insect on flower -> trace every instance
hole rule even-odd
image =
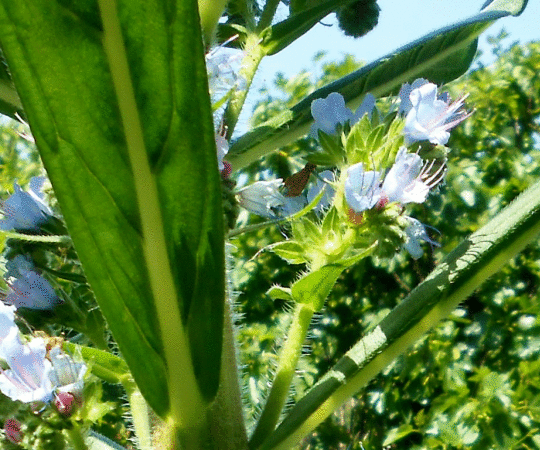
[[[284,180],[284,184],[287,189],[285,195],[285,196],[290,197],[296,197],[300,196],[308,182],[311,174],[316,168],[316,165],[311,163],[307,163],[303,169],[287,178]]]

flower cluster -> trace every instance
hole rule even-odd
[[[394,164],[383,179],[382,172],[374,171],[365,171],[362,163],[358,163],[348,168],[345,184],[345,196],[347,203],[351,209],[349,216],[353,222],[361,220],[361,213],[376,206],[383,207],[388,203],[396,202],[403,206],[408,203],[423,203],[426,199],[429,191],[443,180],[445,169],[444,164],[432,173],[433,163],[424,163],[417,154],[408,153],[406,147],[400,147]],[[419,242],[420,238],[432,244],[436,244],[428,236],[423,225],[416,220],[408,217],[410,224],[405,230],[407,237],[405,247],[415,259],[423,255]]]
[[[399,213],[400,241],[415,259],[422,255],[421,240],[434,245],[439,245],[430,239],[423,224],[413,218],[402,214],[408,203],[424,203],[432,189],[443,182],[446,171],[445,145],[449,138],[449,131],[471,114],[463,109],[465,96],[452,103],[446,94],[438,95],[437,86],[423,79],[419,79],[410,84],[403,84],[399,94],[400,103],[398,110],[387,121],[376,108],[374,95],[367,94],[358,108],[354,112],[347,107],[344,98],[338,93],[332,93],[326,97],[312,102],[311,110],[314,121],[309,136],[317,139],[326,136],[321,142],[322,149],[318,159],[326,162],[330,166],[336,166],[337,172],[326,170],[318,174],[317,183],[309,186],[303,193],[301,189],[293,195],[288,195],[290,188],[288,180],[259,181],[238,191],[238,203],[251,212],[269,218],[288,217],[306,207],[324,185],[328,185],[326,192],[316,209],[319,214],[334,204],[348,220],[350,226],[354,227],[363,223],[366,210],[382,210],[391,203]],[[419,149],[438,146],[438,157],[424,160],[421,151],[409,151],[407,146],[420,141],[428,142]],[[335,200],[335,192],[339,192],[339,200]],[[386,138],[379,138],[385,132]]]
[[[398,149],[393,165],[383,178],[383,171],[365,171],[363,163],[354,164],[348,168],[345,184],[345,199],[350,208],[350,216],[353,221],[361,220],[361,213],[376,206],[382,207],[389,203],[397,203],[403,206],[409,203],[423,203],[431,189],[443,182],[445,171],[445,163],[436,165],[434,160],[425,163],[417,153],[408,153],[407,148],[403,146]],[[447,93],[437,97],[437,86],[423,79],[418,79],[410,85],[405,83],[400,90],[400,104],[398,112],[405,116],[403,133],[406,144],[426,140],[433,144],[440,145],[447,144],[449,137],[449,130],[472,114],[462,111],[464,97],[450,104]],[[429,237],[423,225],[415,219],[406,216],[408,225],[405,231],[406,236],[404,246],[414,258],[419,258],[423,253],[420,244],[421,240],[437,246]]]
[[[27,343],[22,337],[17,326],[14,321],[14,307],[0,303],[0,359],[4,360],[9,366],[9,370],[2,370],[0,374],[0,391],[13,400],[17,400],[25,403],[38,402],[50,403],[58,392],[63,392],[78,396],[82,394],[83,378],[87,367],[81,362],[75,362],[59,348],[55,347],[48,351],[46,341],[40,337],[33,337]]]
[[[47,280],[40,275],[29,256],[18,254],[9,258],[6,264],[6,271],[4,278],[9,289],[3,300],[6,304],[15,306],[17,308],[26,308],[40,310],[53,309],[60,301],[54,290]],[[15,183],[14,188],[15,192],[3,203],[4,218],[0,222],[0,229],[7,231],[31,231],[35,233],[41,231],[41,227],[54,217],[50,208],[44,201],[41,189],[46,177],[35,177],[30,180],[30,190],[25,192]]]

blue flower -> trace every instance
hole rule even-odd
[[[389,202],[397,202],[402,204],[413,203],[423,203],[426,199],[430,189],[439,184],[442,180],[444,176],[446,167],[444,164],[432,174],[431,171],[435,162],[425,164],[418,154],[407,153],[406,147],[401,147],[397,153],[395,163],[386,175],[382,188],[382,196]]]
[[[52,362],[53,368],[49,375],[51,381],[57,392],[69,393],[77,396],[81,394],[83,389],[83,379],[85,372],[86,374],[87,366],[82,362],[76,362],[67,354],[63,352],[57,345],[49,351],[49,358]]]
[[[55,345],[48,353],[46,342],[43,338],[34,337],[29,342],[23,342],[18,328],[14,327],[2,341],[0,347],[0,358],[6,361],[9,369],[0,372],[0,391],[15,401],[21,401],[26,403],[39,401],[47,403],[52,401],[53,397],[59,393],[70,393],[79,397],[83,388],[83,378],[87,368],[83,362],[76,362],[68,355],[62,352],[60,348]]]
[[[15,307],[11,305],[6,305],[0,301],[0,349],[3,341],[8,335],[13,328],[18,329],[14,321],[15,313]]]
[[[17,309],[22,307],[31,309],[44,310],[53,309],[60,301],[54,290],[45,278],[38,274],[30,259],[22,255],[17,255],[6,264],[7,271],[4,276],[10,289],[4,300],[5,304],[14,305]]]
[[[258,181],[240,190],[237,195],[239,203],[241,206],[251,212],[264,217],[271,218],[287,217],[303,209],[308,202],[303,194],[297,197],[287,197],[280,192],[285,188],[282,178],[269,181]]]
[[[330,135],[335,133],[338,124],[344,125],[347,121],[351,126],[358,122],[367,113],[370,117],[375,104],[375,97],[371,94],[367,93],[362,103],[357,109],[355,113],[345,106],[345,101],[342,95],[338,93],[331,93],[324,99],[317,99],[312,102],[311,107],[311,111],[314,121],[310,131],[310,136],[317,139],[318,129]]]
[[[411,143],[416,141],[429,140],[431,143],[444,145],[448,142],[450,134],[449,130],[471,115],[473,113],[468,113],[461,109],[464,103],[466,96],[460,98],[451,104],[447,96],[437,97],[437,85],[430,83],[425,83],[419,87],[411,90],[409,97],[409,102],[401,106],[400,110],[406,113],[404,132],[406,143]]]
[[[225,165],[223,160],[228,152],[229,148],[229,144],[224,135],[223,134],[215,133],[215,139],[217,152],[218,166],[219,171],[221,172],[225,169]]]
[[[423,254],[423,250],[421,246],[421,241],[428,242],[430,245],[439,247],[441,245],[436,242],[430,239],[427,233],[423,224],[419,221],[411,217],[407,217],[409,222],[409,226],[405,230],[406,236],[406,240],[404,244],[404,248],[409,252],[414,259],[420,258]]]
[[[363,163],[357,163],[347,169],[347,177],[345,183],[345,195],[348,205],[353,209],[355,213],[360,213],[373,207],[378,203],[381,198],[381,177],[382,173],[377,171],[364,171]]]
[[[221,46],[215,48],[206,55],[206,61],[209,89],[213,104],[218,103],[228,96],[230,91],[234,89],[242,90],[247,88],[246,80],[239,74],[244,51]]]
[[[5,360],[10,369],[0,372],[0,392],[14,400],[18,400],[26,403],[38,401],[47,402],[51,401],[53,397],[53,386],[49,374],[53,368],[52,364],[46,357],[46,348],[45,341],[41,338],[33,338],[29,343],[22,343],[18,329],[12,329],[9,335],[4,339],[0,348],[0,357]]]
[[[44,203],[40,190],[46,177],[35,177],[30,180],[30,190],[27,192],[23,191],[17,183],[14,183],[14,192],[1,206],[4,218],[0,220],[0,229],[6,231],[12,230],[31,231],[38,231],[41,225],[47,222],[52,213],[49,207]]]
[[[406,115],[411,110],[413,106],[410,100],[410,95],[412,91],[419,88],[424,85],[429,83],[429,81],[423,78],[420,78],[415,80],[412,84],[404,83],[401,88],[398,95],[400,99],[400,105],[399,103],[398,113]]]

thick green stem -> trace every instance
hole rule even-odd
[[[150,411],[146,402],[134,383],[124,383],[124,387],[126,390],[128,397],[133,424],[138,443],[138,450],[152,450],[152,439],[150,417]]]
[[[232,135],[248,93],[254,77],[260,63],[265,54],[262,48],[259,44],[259,38],[257,34],[252,34],[247,37],[245,45],[245,54],[242,63],[240,74],[246,81],[246,88],[237,90],[233,93],[226,110],[224,114],[224,123],[227,128],[227,136],[229,139]]]
[[[224,335],[223,340],[222,363],[220,374],[220,386],[216,398],[209,411],[213,442],[213,449],[218,450],[248,450],[247,437],[243,415],[237,360],[236,362],[235,336],[232,319],[232,312],[230,302],[227,302],[224,312]]]
[[[302,304],[297,304],[295,308],[293,319],[286,342],[281,350],[277,371],[273,384],[264,409],[253,434],[250,441],[250,448],[257,448],[275,428],[278,422],[279,418],[288,396],[291,384],[309,327],[314,311],[308,305]]]

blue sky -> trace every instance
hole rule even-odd
[[[332,26],[318,25],[277,55],[266,57],[262,62],[242,115],[239,131],[245,129],[247,118],[251,113],[253,104],[259,96],[258,89],[263,86],[270,87],[278,72],[282,72],[288,77],[292,77],[304,69],[309,70],[313,66],[312,59],[316,52],[322,50],[328,54],[323,61],[338,61],[347,53],[353,54],[358,59],[368,63],[393,51],[406,44],[435,30],[475,15],[479,12],[485,0],[377,0],[381,9],[378,26],[364,37],[357,39],[344,36],[337,26],[333,14],[321,21]],[[529,0],[527,7],[521,16],[500,19],[480,37],[479,48],[484,51],[483,63],[488,64],[494,60],[486,37],[497,35],[503,27],[509,34],[508,43],[518,40],[523,43],[540,39],[540,0]]]
[[[282,72],[288,76],[292,76],[304,69],[309,69],[313,55],[320,50],[327,52],[329,61],[341,59],[342,54],[350,53],[360,60],[370,62],[434,30],[472,16],[479,12],[485,0],[411,0],[407,1],[385,0],[377,0],[380,7],[379,23],[375,29],[360,39],[355,39],[344,36],[338,28],[333,15],[326,18],[322,22],[333,26],[318,25],[286,49],[276,55],[265,58],[260,70],[267,83],[273,81],[275,73]],[[531,0],[521,16],[501,19],[484,33],[480,40],[480,49],[490,52],[486,40],[488,35],[496,35],[504,27],[510,34],[510,40],[518,40],[523,43],[533,40],[540,40],[540,0]]]

